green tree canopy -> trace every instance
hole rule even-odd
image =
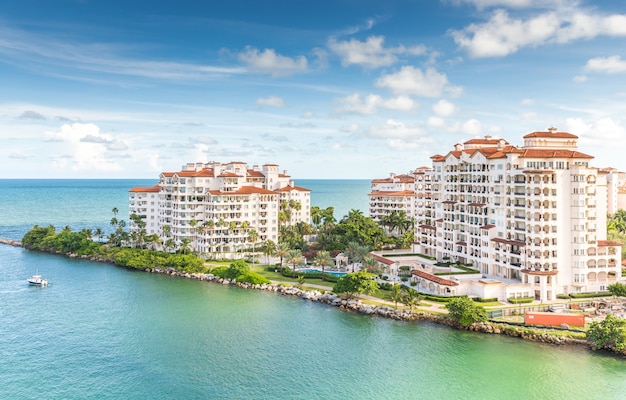
[[[587,332],[587,338],[598,348],[603,348],[618,351],[626,350],[626,320],[615,316],[612,314],[608,314],[603,321],[599,322],[595,321],[591,323]]]
[[[356,210],[351,210],[335,227],[333,235],[346,246],[351,242],[377,250],[381,249],[387,240],[387,236],[383,228],[370,218],[363,215],[362,211]]]
[[[447,303],[446,308],[449,312],[450,317],[458,321],[461,325],[468,326],[476,322],[482,322],[487,320],[487,314],[484,308],[475,304],[470,298],[466,296],[454,298],[449,302]]]
[[[374,279],[376,275],[365,272],[356,272],[354,273],[349,273],[339,279],[333,288],[333,291],[338,294],[345,294],[348,299],[360,294],[370,295],[376,292],[379,288],[379,284]]]

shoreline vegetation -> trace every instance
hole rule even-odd
[[[285,279],[280,282],[272,282],[260,273],[252,271],[244,260],[237,260],[211,267],[205,260],[193,254],[176,254],[144,249],[116,247],[93,241],[83,233],[64,229],[57,234],[53,226],[45,228],[34,226],[21,241],[0,238],[0,244],[22,247],[26,249],[116,265],[129,269],[234,286],[241,288],[267,291],[337,307],[341,310],[403,321],[424,321],[459,329],[491,334],[499,334],[548,344],[585,346],[595,350],[605,350],[621,356],[626,355],[623,344],[626,339],[626,326],[617,318],[607,318],[612,325],[604,327],[594,321],[588,332],[536,327],[491,320],[487,320],[484,308],[473,304],[468,298],[461,298],[454,307],[446,304],[449,314],[419,310],[419,295],[409,309],[397,307],[399,296],[392,290],[391,301],[370,297],[374,288],[357,288],[367,282],[370,274],[354,273],[346,275],[355,282],[351,287],[348,283],[349,279],[335,278],[336,282],[333,287],[314,285],[309,286],[303,277],[294,274],[290,277],[291,271],[283,266],[280,273]],[[605,331],[615,331],[616,320],[620,338],[608,337]],[[267,266],[268,270],[279,270],[277,266]],[[302,286],[313,287],[305,290]]]

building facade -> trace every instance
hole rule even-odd
[[[250,168],[243,162],[232,162],[224,164],[217,162],[203,163],[189,163],[183,166],[181,171],[160,173],[158,185],[150,188],[132,188],[129,192],[129,212],[137,214],[146,221],[147,234],[156,233],[164,244],[170,238],[178,246],[185,242],[190,244],[194,251],[201,253],[218,253],[227,255],[269,240],[277,242],[280,224],[295,224],[299,222],[309,222],[310,208],[310,190],[295,186],[287,172],[279,172],[279,165],[267,164]],[[280,212],[286,212],[290,218],[280,218]],[[280,209],[282,205],[291,206],[288,211]],[[131,222],[130,230],[136,229]],[[154,201],[157,207],[151,206]]]
[[[498,286],[488,279],[482,279],[483,286],[500,298],[533,297],[539,300],[554,300],[557,294],[601,291],[621,278],[621,244],[606,240],[606,216],[608,208],[607,174],[589,164],[594,157],[578,151],[577,136],[551,128],[545,132],[534,132],[523,136],[524,145],[518,148],[501,139],[487,137],[458,144],[445,155],[433,155],[432,159],[431,182],[423,191],[416,191],[416,197],[428,198],[416,230],[414,251],[441,260],[470,265],[482,273],[482,278],[492,277],[507,284]]]

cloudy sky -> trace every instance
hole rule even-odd
[[[521,146],[523,134],[554,127],[580,136],[579,151],[596,156],[592,165],[626,170],[626,73],[626,1],[527,0],[315,0],[150,1],[140,0],[22,0],[3,2],[0,13],[0,178],[156,178],[161,171],[179,170],[183,163],[202,161],[244,161],[251,164],[277,163],[295,178],[378,178],[430,164],[430,155],[449,152],[454,144],[490,134]]]

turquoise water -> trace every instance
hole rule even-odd
[[[456,331],[428,323],[408,323],[350,314],[329,306],[264,292],[246,290],[209,283],[131,271],[103,264],[31,252],[0,244],[0,399],[447,399],[621,399],[626,391],[626,360],[583,348],[547,346],[511,338]],[[63,197],[81,192],[75,188],[46,189],[47,196],[52,194],[54,208],[36,207],[24,215],[5,215],[0,230],[17,233],[31,219],[38,220],[50,210],[56,220],[88,225],[109,220],[112,206],[110,199],[126,198],[126,193],[103,193],[112,189],[106,185],[98,196],[95,186],[83,196],[93,203],[89,207]],[[51,282],[47,288],[30,287],[25,280],[37,271]],[[83,215],[76,209],[104,209],[105,218],[92,212]],[[4,209],[21,212],[14,204],[2,203]],[[43,192],[35,188],[21,188],[33,196]],[[0,184],[0,198],[6,199],[6,188]],[[8,219],[19,226],[6,225]]]
[[[347,274],[344,272],[338,272],[328,271],[324,271],[325,274],[328,274],[334,276],[343,276]],[[297,271],[300,272],[306,272],[319,273],[321,272],[321,268],[320,270],[316,269],[301,269]]]

